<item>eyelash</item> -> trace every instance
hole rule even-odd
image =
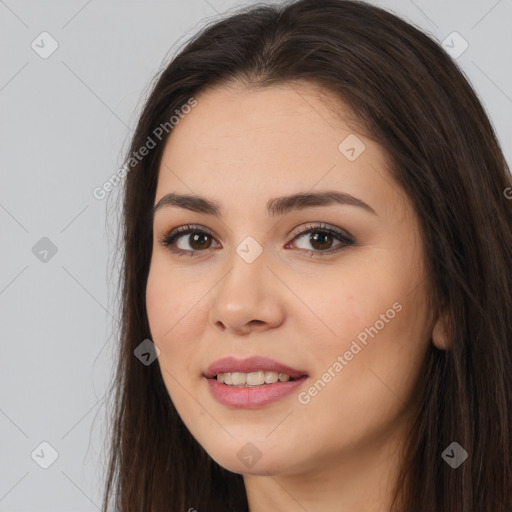
[[[320,256],[328,256],[338,252],[354,244],[354,240],[347,236],[343,231],[326,225],[322,223],[318,225],[308,225],[293,234],[292,241],[308,233],[313,233],[317,232],[330,234],[338,239],[341,243],[332,248],[325,251],[317,250],[311,250],[301,249],[313,257]],[[192,257],[196,256],[196,253],[204,252],[209,249],[202,250],[184,250],[172,248],[178,238],[187,234],[197,233],[209,235],[213,238],[213,236],[209,230],[193,225],[186,225],[173,229],[162,237],[159,242],[170,251],[178,256],[182,256],[187,255]]]

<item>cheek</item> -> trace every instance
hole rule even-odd
[[[191,382],[195,382],[198,375],[197,358],[200,351],[198,344],[201,337],[199,330],[201,325],[198,319],[201,310],[199,300],[201,296],[199,283],[183,282],[177,272],[170,268],[163,258],[153,258],[149,274],[146,289],[146,306],[152,341],[159,347],[160,355],[157,359],[167,391],[176,408],[187,417],[194,403],[184,389],[191,389]]]
[[[181,281],[178,274],[169,270],[169,266],[156,259],[152,261],[146,289],[146,307],[152,340],[160,350],[158,361],[162,369],[162,373],[169,390],[177,385],[171,375],[175,376],[180,382],[191,377],[194,366],[194,357],[197,358],[198,342],[201,338],[200,332],[201,324],[199,317],[201,313],[201,304],[200,300],[202,296],[199,283],[189,282],[185,283]]]
[[[298,292],[312,308],[314,313],[305,317],[302,331],[310,333],[307,350],[318,379],[338,361],[338,355],[343,357],[343,368],[336,373],[338,384],[362,400],[370,396],[381,397],[379,387],[393,399],[392,393],[385,386],[406,397],[414,385],[428,345],[428,338],[425,327],[426,310],[425,297],[426,289],[419,272],[403,273],[405,262],[392,258],[375,258],[362,266],[351,266],[349,272],[345,266],[335,278],[325,280],[325,286],[304,287]],[[316,336],[313,336],[313,324],[317,326]]]
[[[353,293],[339,295],[335,305],[326,305],[322,311],[336,335],[321,339],[317,337],[308,350],[308,357],[315,370],[315,378],[301,399],[301,403],[309,402],[304,408],[305,417],[315,417],[322,426],[322,435],[315,439],[326,453],[333,449],[333,443],[343,446],[348,442],[355,443],[361,442],[366,436],[375,434],[395,423],[405,409],[405,405],[410,399],[419,375],[427,346],[421,329],[422,313],[412,295],[406,296],[395,287],[386,292],[367,288],[364,296],[359,296],[364,290],[355,288]],[[343,433],[339,430],[343,424]]]
[[[363,265],[342,265],[323,275],[304,279],[295,277],[294,292],[309,309],[309,313],[302,316],[303,328],[308,334],[312,343],[316,339],[323,338],[328,345],[341,349],[367,327],[371,326],[398,300],[405,296],[401,281],[391,277],[390,269],[368,261]],[[392,309],[391,316],[396,312]]]
[[[374,246],[354,253],[352,258],[348,258],[338,274],[331,279],[325,279],[324,294],[314,298],[315,304],[319,304],[318,312],[325,314],[325,323],[331,326],[339,339],[352,340],[357,337],[364,342],[365,335],[370,339],[385,338],[389,344],[400,344],[404,337],[414,334],[415,326],[421,327],[425,313],[425,287],[423,265],[419,254],[412,251],[409,244],[392,247],[383,244],[379,247]],[[374,338],[370,337],[370,332],[374,334]]]
[[[197,325],[197,316],[200,309],[200,299],[203,294],[200,282],[191,280],[185,281],[175,269],[162,257],[156,256],[152,260],[146,288],[146,306],[151,332],[154,338],[166,343],[171,339],[191,333],[190,329]]]

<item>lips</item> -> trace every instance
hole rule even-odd
[[[205,372],[204,376],[210,379],[215,377],[218,373],[231,373],[235,372],[248,373],[260,371],[273,371],[286,374],[293,378],[299,378],[303,376],[307,376],[307,372],[298,369],[292,368],[270,358],[259,356],[254,356],[244,359],[238,359],[230,356],[218,360],[211,364]]]

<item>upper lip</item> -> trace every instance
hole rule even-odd
[[[260,371],[273,371],[286,374],[293,378],[298,378],[308,374],[307,372],[295,369],[269,358],[261,356],[254,356],[244,359],[240,359],[231,356],[220,359],[212,363],[204,373],[205,377],[212,378],[221,373],[230,373],[235,372],[248,373]]]

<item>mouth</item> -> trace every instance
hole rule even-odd
[[[305,383],[309,379],[308,375],[294,377],[274,372],[259,371],[250,373],[232,372],[218,374],[209,378],[204,376],[212,397],[222,405],[232,409],[255,409],[264,408],[298,391]],[[270,382],[262,382],[266,377]],[[231,380],[231,384],[222,381]]]
[[[232,356],[225,357],[212,363],[203,374],[211,395],[221,404],[227,407],[234,408],[254,409],[264,407],[291,394],[300,388],[309,377],[307,372],[292,367],[268,357],[254,355],[242,360]]]

